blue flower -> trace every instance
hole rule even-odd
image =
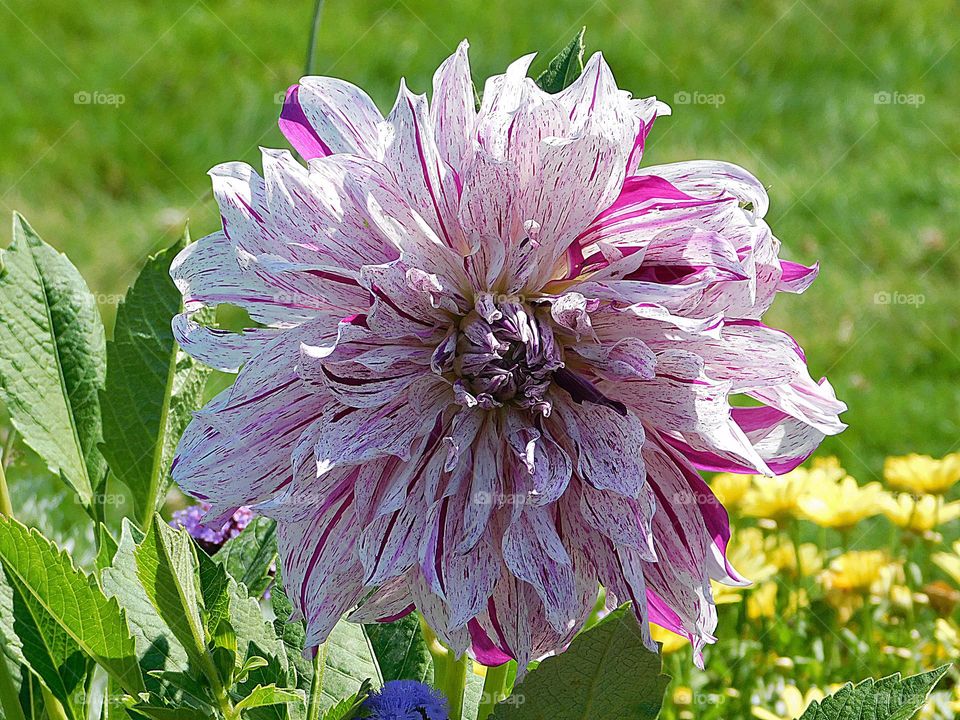
[[[407,680],[388,681],[380,691],[373,694],[364,702],[363,707],[369,714],[369,720],[448,720],[447,700],[436,690],[419,682]]]

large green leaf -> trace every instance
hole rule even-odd
[[[147,527],[170,482],[170,466],[175,447],[194,410],[201,405],[204,385],[210,370],[192,360],[178,348],[171,329],[171,318],[182,310],[181,295],[169,275],[170,263],[189,240],[186,232],[179,242],[149,259],[118,309],[113,339],[107,345],[106,389],[102,396],[104,443],[102,449],[114,475],[130,488],[136,517],[142,527]]]
[[[591,629],[578,635],[564,653],[545,660],[516,686],[511,697],[496,707],[491,717],[497,720],[595,720],[599,718],[621,718],[633,720],[651,720],[658,716],[669,677],[661,674],[661,658],[643,645],[641,630],[630,606],[626,605],[617,609]]]
[[[414,680],[432,685],[434,673],[433,661],[423,635],[418,613],[410,613],[405,617],[390,623],[365,625],[365,629],[384,682],[395,680]]]
[[[277,556],[276,535],[276,524],[274,520],[263,517],[257,517],[237,536],[226,541],[214,557],[236,581],[243,584],[251,596],[258,597],[262,595],[273,580],[271,573]]]
[[[15,624],[15,603],[17,594],[8,581],[0,564],[0,715],[11,720],[25,720],[25,714],[19,699],[22,686],[22,672],[30,673],[22,651],[23,643],[17,635]]]
[[[562,49],[550,62],[546,70],[536,78],[536,84],[547,93],[558,93],[574,82],[583,73],[584,42],[585,26],[578,33],[569,44]]]
[[[142,542],[133,551],[137,569],[137,576],[144,591],[157,613],[183,648],[191,664],[200,669],[214,682],[218,680],[206,647],[207,636],[201,613],[202,602],[199,585],[198,563],[193,542],[185,529],[175,530],[161,521],[153,523]]]
[[[106,465],[98,447],[102,438],[99,393],[105,382],[105,338],[97,303],[77,270],[66,257],[42,241],[19,214],[13,214],[13,243],[0,256],[0,397],[7,406],[13,425],[53,472],[62,476],[76,491],[84,505],[89,507],[105,476]]]
[[[855,686],[849,683],[834,694],[819,702],[814,701],[799,720],[909,720],[921,709],[933,688],[946,673],[950,666],[946,665],[931,671],[903,679],[897,674],[879,680],[867,679]]]
[[[104,591],[109,596],[115,597],[124,610],[135,641],[142,669],[147,672],[164,671],[189,673],[190,669],[186,652],[183,646],[160,616],[144,590],[139,578],[137,564],[134,556],[136,543],[143,540],[143,535],[125,518],[119,545],[111,565],[101,572]]]
[[[0,518],[0,561],[12,586],[20,592],[44,640],[49,645],[52,641],[68,649],[65,637],[80,647],[83,653],[98,663],[129,693],[139,693],[144,687],[134,644],[122,610],[116,601],[105,596],[93,577],[73,567],[70,558],[36,531],[28,529],[14,520]],[[28,646],[24,641],[24,656]]]

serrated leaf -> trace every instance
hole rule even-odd
[[[644,646],[641,630],[630,606],[626,605],[614,611],[591,629],[578,635],[564,653],[546,659],[521,682],[515,688],[510,698],[497,705],[491,718],[498,720],[594,720],[598,718],[629,718],[633,720],[653,720],[659,713],[669,678],[661,673],[661,658]]]
[[[88,656],[100,665],[129,693],[134,694],[145,689],[137,659],[135,646],[122,610],[116,601],[105,596],[93,577],[73,567],[70,558],[35,530],[29,530],[14,520],[0,518],[0,559],[10,583],[23,594],[35,615],[38,627],[46,638],[57,638],[57,632],[65,634]]]
[[[867,679],[855,686],[849,683],[834,694],[821,701],[814,701],[799,720],[908,720],[919,712],[935,686],[951,666],[946,665],[934,670],[903,679],[897,674],[879,680]]]
[[[242,711],[258,707],[304,701],[303,694],[269,685],[257,685],[250,693],[234,706],[236,711]]]
[[[99,393],[105,384],[105,337],[97,303],[81,276],[65,256],[41,240],[21,215],[13,214],[13,243],[0,254],[0,345],[0,398],[6,404],[13,424],[24,440],[44,461],[52,472],[62,476],[75,490],[84,506],[90,507],[94,493],[105,477],[106,465],[98,447],[102,437]]]
[[[10,586],[0,564],[0,666],[0,714],[15,720],[24,720],[24,714],[19,699],[21,688],[21,673],[25,668],[26,662],[22,653],[22,642],[17,635],[14,624],[14,589]]]
[[[358,717],[362,705],[370,694],[371,685],[368,681],[363,683],[357,693],[352,696],[343,699],[334,705],[325,712],[323,716],[323,720],[352,720]]]
[[[273,580],[270,571],[274,566],[277,555],[276,536],[276,524],[274,520],[263,517],[257,517],[237,536],[226,541],[214,557],[237,582],[241,583],[247,588],[248,594],[254,597],[261,597]]]
[[[371,624],[364,626],[384,682],[395,680],[413,680],[432,685],[434,673],[432,657],[425,642],[417,613],[411,613],[404,617],[391,623]]]
[[[194,362],[178,348],[171,329],[171,318],[182,310],[182,297],[169,275],[170,263],[190,239],[185,235],[173,246],[149,258],[124,300],[118,307],[113,339],[107,345],[106,387],[101,399],[103,414],[103,452],[114,475],[130,489],[136,517],[142,527],[147,527],[170,482],[169,472],[175,446],[194,410],[202,404],[203,388],[210,370]]]
[[[153,607],[184,649],[191,666],[201,671],[214,688],[221,685],[219,673],[213,659],[207,651],[207,634],[202,615],[202,598],[199,583],[198,561],[193,541],[184,529],[175,530],[158,518],[152,524],[143,541],[134,550],[138,578]]]
[[[558,93],[570,85],[582,74],[584,67],[583,58],[585,49],[584,42],[585,26],[579,32],[568,45],[563,48],[550,62],[546,70],[536,78],[536,83],[543,91],[553,94]]]
[[[145,593],[139,578],[137,565],[134,554],[137,542],[143,541],[143,534],[125,518],[118,548],[110,567],[104,569],[101,574],[104,591],[108,596],[115,597],[123,609],[135,640],[138,655],[144,672],[167,671],[188,673],[190,669],[186,651],[159,614]]]

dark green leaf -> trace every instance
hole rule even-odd
[[[323,720],[351,720],[361,716],[359,712],[362,705],[370,694],[371,686],[369,681],[365,681],[361,686],[357,693],[340,701],[327,710],[323,716]]]
[[[511,697],[496,707],[491,717],[497,720],[595,720],[599,718],[629,718],[633,720],[653,720],[659,713],[669,678],[661,673],[661,658],[643,645],[641,630],[630,606],[626,605],[617,609],[591,629],[578,635],[564,653],[546,659],[521,682],[515,688]]]
[[[98,307],[82,277],[66,257],[42,241],[19,214],[13,214],[13,243],[0,256],[0,345],[0,398],[6,404],[14,427],[54,473],[61,475],[75,490],[83,504],[88,507],[105,476],[105,463],[98,447],[102,438],[99,393],[105,382],[105,338]]]
[[[231,576],[246,587],[250,596],[261,597],[273,579],[270,573],[277,557],[276,534],[276,524],[274,520],[263,517],[257,517],[236,537],[229,539],[215,555],[214,559],[223,565]]]
[[[586,28],[584,26],[567,46],[562,49],[558,55],[551,60],[546,70],[536,78],[537,85],[544,91],[548,93],[558,93],[570,85],[582,74],[584,67],[583,61],[584,53],[584,36]]]
[[[933,688],[946,673],[950,666],[946,665],[937,669],[904,679],[897,674],[879,680],[867,679],[855,686],[849,683],[834,694],[819,702],[814,701],[799,720],[909,720],[921,709]]]
[[[395,680],[413,680],[429,684],[433,684],[433,661],[424,639],[417,613],[411,613],[405,617],[390,623],[365,625],[365,629],[384,682]]]
[[[210,370],[194,362],[179,350],[171,329],[171,318],[182,310],[181,295],[169,275],[170,263],[190,239],[186,233],[176,244],[150,258],[118,308],[113,340],[107,344],[106,389],[101,399],[103,411],[103,452],[114,475],[130,488],[136,516],[143,528],[148,525],[169,484],[169,471],[174,449],[193,411],[200,406],[205,382]]]

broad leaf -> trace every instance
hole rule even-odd
[[[578,635],[564,653],[546,659],[521,682],[515,688],[512,696],[496,707],[491,717],[500,720],[594,720],[598,718],[629,718],[633,720],[653,720],[659,713],[669,678],[661,673],[661,658],[643,645],[641,630],[629,604],[617,609],[591,629]]]
[[[89,657],[99,664],[129,693],[136,693],[144,689],[134,643],[122,611],[115,599],[107,599],[93,577],[73,567],[70,558],[36,531],[30,530],[13,520],[0,518],[0,559],[9,581],[24,597],[45,639],[67,636]]]
[[[305,701],[301,693],[279,688],[274,685],[258,685],[244,698],[234,706],[235,710],[240,711],[259,707]]]
[[[214,559],[223,565],[228,573],[237,581],[246,587],[249,595],[256,597],[261,597],[272,581],[271,570],[274,569],[277,555],[276,536],[276,524],[274,520],[263,517],[257,517],[237,536],[228,540],[215,555]]]
[[[915,715],[923,706],[934,687],[946,673],[950,666],[946,665],[937,669],[904,679],[898,673],[879,680],[867,679],[855,686],[849,683],[834,694],[821,701],[814,701],[799,720],[907,720]]]
[[[546,70],[536,78],[536,84],[544,91],[548,93],[558,93],[573,83],[583,73],[584,42],[585,26],[579,32],[568,45],[563,48],[557,56],[552,59]]]
[[[192,539],[184,529],[174,530],[159,519],[153,522],[143,541],[134,550],[138,578],[147,596],[158,614],[184,649],[192,666],[201,670],[212,684],[219,685],[219,674],[207,650],[207,634],[201,613],[202,603],[199,585],[198,561]]]
[[[179,350],[171,329],[171,318],[182,310],[181,295],[169,275],[171,261],[189,240],[186,234],[176,244],[150,258],[118,308],[113,339],[107,345],[106,389],[101,398],[103,413],[103,452],[114,475],[130,489],[136,517],[142,527],[147,527],[170,482],[169,472],[175,446],[193,411],[201,405],[204,385],[210,371]]]
[[[0,715],[13,720],[25,720],[25,715],[20,703],[21,686],[27,684],[22,682],[22,673],[30,673],[22,651],[23,643],[17,635],[15,619],[15,593],[0,565]]]
[[[365,629],[384,682],[395,680],[413,680],[429,684],[433,684],[433,661],[424,639],[417,613],[410,613],[405,617],[390,623],[365,625]]]
[[[42,241],[19,214],[13,214],[13,242],[0,256],[0,398],[6,404],[14,427],[54,473],[62,476],[77,492],[83,504],[89,507],[105,476],[106,465],[98,447],[102,438],[99,393],[105,382],[105,338],[98,307],[82,277],[66,257]]]
[[[364,682],[355,695],[343,699],[328,709],[323,716],[323,720],[352,720],[360,716],[360,710],[362,705],[370,694],[370,686],[369,682]]]
[[[136,543],[143,540],[143,535],[125,518],[119,545],[111,566],[102,570],[102,582],[105,593],[109,596],[115,597],[124,610],[135,641],[141,665],[146,672],[165,671],[189,673],[190,669],[186,652],[183,646],[160,616],[144,590],[139,578],[135,555]]]

